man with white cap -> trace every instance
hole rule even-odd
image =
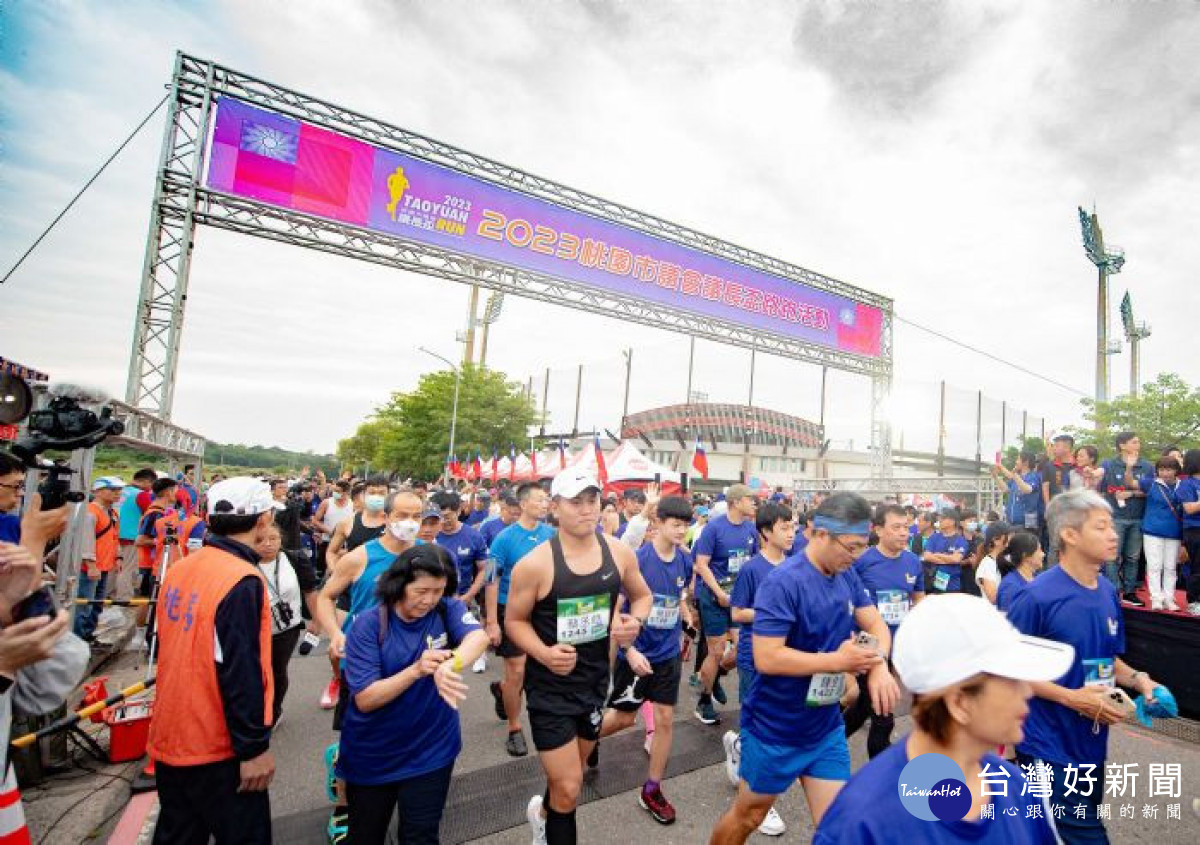
[[[156,700],[147,751],[155,761],[160,811],[154,843],[228,842],[271,843],[271,825],[268,789],[276,767],[270,749],[273,696],[270,611],[265,582],[254,547],[265,538],[279,506],[266,483],[250,477],[236,477],[214,484],[208,493],[209,527],[204,546],[168,567],[157,604],[159,659]]]
[[[653,598],[631,549],[620,541],[597,533],[601,486],[590,474],[579,468],[566,468],[555,477],[551,488],[552,510],[558,522],[558,534],[535,548],[513,570],[507,598],[505,622],[507,636],[530,658],[526,666],[525,688],[532,738],[547,776],[547,791],[528,802],[527,813],[535,844],[572,845],[577,841],[575,814],[583,780],[583,764],[599,736],[610,679],[610,635],[622,648],[631,646],[650,615]],[[616,613],[622,590],[629,602],[629,613]]]
[[[1022,635],[985,599],[965,594],[933,595],[911,609],[898,629],[891,658],[902,681],[913,694],[913,732],[878,755],[852,777],[822,819],[812,841],[818,845],[942,843],[1052,843],[1056,841],[1044,808],[1025,786],[1020,769],[995,755],[996,746],[1021,742],[1033,683],[1057,678],[1070,668],[1075,652],[1069,645]]]
[[[100,611],[100,602],[107,594],[109,574],[116,568],[119,555],[120,524],[115,505],[125,484],[119,477],[105,476],[94,480],[92,498],[83,515],[81,533],[81,554],[77,598],[97,602],[78,606],[74,623],[74,634],[91,644]]]

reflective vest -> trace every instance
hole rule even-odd
[[[151,569],[154,575],[158,574],[166,539],[168,526],[174,527],[177,537],[180,520],[178,511],[173,509],[165,511],[157,505],[151,505],[143,516],[143,522],[150,513],[157,512],[164,514],[155,521],[155,535],[153,544],[138,547],[139,558],[137,566],[141,569]]]
[[[197,514],[192,514],[183,520],[179,528],[179,544],[182,555],[185,556],[197,550],[189,547],[190,539],[196,526],[204,522],[203,518]]]
[[[119,553],[119,520],[115,512],[107,510],[93,500],[87,504],[95,520],[95,563],[98,570],[102,573],[112,571],[116,565]]]
[[[273,680],[271,665],[271,620],[265,580],[256,566],[220,549],[208,545],[169,566],[158,600],[159,650],[156,698],[147,749],[152,759],[176,766],[198,766],[235,757],[225,717],[215,658],[215,617],[220,603],[237,583],[251,575],[263,583],[258,649],[264,691],[263,712],[269,725],[272,716]]]

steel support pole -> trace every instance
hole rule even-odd
[[[625,358],[626,368],[624,392],[623,407],[620,428],[623,431],[628,414],[629,398],[631,375],[632,356],[633,350],[630,348],[622,351]]]
[[[480,287],[472,284],[469,297],[467,329],[462,364],[467,367],[473,363],[475,333],[477,322],[477,313]]]
[[[981,389],[977,393],[976,430],[976,447],[975,456],[977,467],[977,472],[982,472],[982,401],[983,397]]]
[[[943,379],[940,383],[939,415],[938,428],[938,442],[936,462],[936,472],[939,477],[944,476],[945,448],[945,438],[946,384]]]
[[[581,396],[581,390],[583,369],[583,365],[579,363],[577,374],[577,387],[575,401],[575,405],[572,429],[572,438],[578,434],[578,424]]]
[[[550,367],[545,368],[544,385],[544,390],[542,400],[541,424],[540,428],[541,434],[545,435],[545,428],[548,415],[548,394],[550,379]]]

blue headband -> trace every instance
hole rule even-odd
[[[813,528],[822,529],[833,535],[840,535],[847,534],[869,536],[869,520],[863,520],[859,522],[848,522],[832,517],[818,514],[813,517]]]

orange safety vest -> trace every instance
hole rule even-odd
[[[179,546],[182,556],[187,556],[191,551],[188,546],[189,540],[193,531],[197,525],[204,522],[204,518],[197,514],[193,514],[183,520],[179,527]]]
[[[95,561],[97,569],[102,573],[112,571],[116,565],[119,552],[119,521],[115,512],[107,510],[94,501],[87,504],[95,519]]]
[[[174,509],[164,510],[160,507],[151,505],[142,516],[142,521],[150,512],[157,511],[163,514],[155,523],[155,539],[152,545],[138,547],[139,556],[138,565],[139,569],[151,569],[154,575],[158,574],[166,540],[168,526],[173,526],[176,530],[177,538],[180,520],[178,511]]]
[[[257,567],[223,550],[206,546],[169,567],[159,597],[157,610],[159,645],[156,700],[149,732],[148,753],[154,760],[177,766],[196,766],[234,758],[230,734],[226,723],[215,658],[215,618],[219,604],[239,581],[251,575],[263,582],[263,596],[267,595],[266,582]],[[260,615],[259,658],[264,690],[263,712],[269,725],[272,717],[273,683],[271,664],[271,623],[268,602],[264,599]]]

